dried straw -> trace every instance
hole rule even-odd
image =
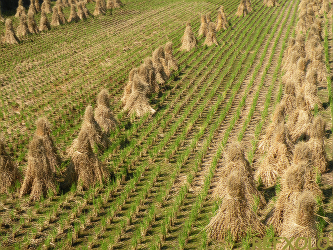
[[[70,15],[67,21],[70,23],[71,22],[78,22],[80,19],[78,15],[77,14],[76,9],[74,4],[71,5]]]
[[[282,101],[285,105],[285,111],[286,115],[290,115],[294,111],[296,104],[296,99],[295,86],[293,82],[292,81],[288,81],[285,85],[284,93]]]
[[[18,18],[22,15],[24,14],[25,16],[25,7],[24,9],[23,5],[19,5],[16,12],[15,17]]]
[[[198,32],[198,36],[206,36],[208,32],[208,24],[206,20],[206,15],[201,15],[201,24]]]
[[[211,22],[210,24],[209,22],[208,32],[206,36],[206,38],[204,42],[204,45],[210,46],[214,44],[217,45],[218,45],[218,43],[216,37],[215,24]]]
[[[296,207],[292,212],[290,216],[286,221],[281,232],[280,236],[289,239],[292,245],[295,246],[296,240],[298,241],[298,245],[304,249],[304,245],[308,246],[311,245],[312,249],[317,249],[317,243],[318,237],[315,218],[316,204],[315,198],[312,193],[308,191],[303,191],[305,192],[301,193],[297,200]],[[289,250],[294,249],[294,247],[290,248],[290,246],[286,246],[285,242],[283,243],[277,244],[276,249],[280,250],[284,249]],[[312,243],[305,242],[310,239]],[[308,240],[303,241],[305,237]]]
[[[27,194],[30,194],[30,200],[39,200],[42,196],[46,197],[48,190],[52,190],[55,195],[57,192],[55,176],[49,161],[47,157],[47,151],[43,144],[44,144],[43,139],[35,135],[30,143],[29,147],[28,158],[28,164],[23,183],[20,192],[21,197]]]
[[[165,61],[164,59],[165,66],[165,70],[167,77],[170,77],[173,71],[177,71],[178,69],[178,63],[176,59],[175,59],[173,55],[172,42],[167,42],[164,49],[165,55]]]
[[[34,1],[32,1],[34,0],[30,1],[29,10],[28,8],[28,13],[31,12],[35,14],[37,13],[37,11],[34,4]]]
[[[44,2],[42,4],[41,9],[43,13],[43,10],[46,14],[50,14],[52,13],[51,2],[50,0],[44,0]]]
[[[269,7],[274,7],[279,6],[278,2],[275,0],[267,0],[266,2],[266,6]]]
[[[57,26],[61,25],[61,21],[60,17],[58,13],[58,7],[56,6],[54,6],[53,9],[52,17],[51,26]]]
[[[124,4],[119,0],[112,0],[112,8],[119,8],[123,6]]]
[[[110,108],[110,97],[108,92],[107,89],[104,89],[98,94],[97,99],[97,108],[96,108],[94,113],[94,117],[96,121],[102,129],[104,133],[108,134],[107,135],[118,126],[118,122],[114,116],[113,112]]]
[[[246,1],[247,0],[241,0],[241,1],[238,7],[236,14],[236,16],[241,17],[245,16],[250,12],[247,10]]]
[[[19,42],[19,40],[14,32],[13,26],[12,24],[12,20],[8,18],[7,17],[5,24],[5,36],[3,38],[4,43],[11,44],[18,44]]]
[[[18,28],[17,26],[17,30],[16,34],[18,38],[21,38],[29,34],[30,34],[28,27],[27,18],[28,17],[24,14],[25,15],[21,15],[19,19],[20,19],[20,22]]]
[[[218,11],[217,17],[216,30],[216,31],[220,31],[221,29],[226,30],[228,27],[228,22],[226,18],[224,13],[221,13],[221,11]]]
[[[67,22],[67,20],[63,12],[63,7],[60,5],[56,6],[58,7],[58,13],[60,20],[60,24],[66,24]]]
[[[16,165],[12,160],[10,156],[6,153],[4,141],[0,138],[0,193],[9,193],[11,189],[15,187],[16,182],[21,182],[22,178],[22,177]]]
[[[84,13],[87,18],[91,15],[89,11],[86,6],[86,3],[84,2],[82,2],[82,8]]]
[[[246,8],[248,12],[251,12],[253,10],[251,4],[252,6],[251,1],[252,0],[245,0]]]
[[[149,86],[142,81],[138,74],[135,74],[133,80],[131,93],[127,100],[125,105],[123,109],[125,110],[123,111],[127,111],[130,116],[134,114],[138,117],[140,117],[147,113],[155,114],[153,113],[157,112],[150,106],[148,98],[146,96],[149,91]]]
[[[78,17],[82,20],[86,19],[87,18],[84,11],[83,12],[82,2],[78,2],[76,6],[77,6],[77,11]]]
[[[50,30],[50,25],[46,15],[46,13],[42,8],[40,23],[39,27],[39,31],[46,31]]]
[[[5,22],[5,20],[3,16],[2,17],[1,3],[0,1],[0,22]]]
[[[95,9],[93,13],[94,16],[97,16],[102,14],[103,15],[107,14],[106,13],[106,10],[104,9],[102,5],[101,0],[96,0],[96,4]]]
[[[160,46],[153,52],[152,56],[153,66],[155,71],[156,81],[160,84],[164,84],[168,78],[165,72],[163,64],[165,63],[165,57],[164,48],[161,46]]]
[[[223,200],[221,205],[216,215],[212,218],[210,222],[206,228],[209,234],[209,237],[216,240],[221,241],[225,240],[229,233],[229,231],[234,241],[237,241],[244,237],[249,229],[253,233],[260,237],[264,235],[265,227],[261,222],[250,206],[245,197],[245,189],[242,177],[240,172],[235,171],[230,174],[227,183],[227,194]]]
[[[34,5],[37,12],[41,12],[41,6],[39,2],[39,0],[34,0]]]
[[[187,25],[186,26],[184,34],[181,39],[182,44],[180,50],[184,50],[189,51],[194,48],[196,47],[197,41],[195,37],[189,22],[185,24]]]
[[[129,79],[128,82],[125,86],[124,89],[124,93],[121,99],[123,105],[125,106],[130,95],[132,91],[132,87],[134,75],[138,73],[138,68],[134,68],[130,71],[129,75]]]
[[[70,164],[66,171],[65,184],[64,186],[68,188],[74,183],[78,183],[78,190],[87,190],[94,186],[98,183],[103,184],[104,181],[109,177],[109,173],[105,165],[100,163],[97,157],[93,152],[90,141],[91,137],[88,131],[81,130],[78,139],[78,144],[76,149],[72,155]]]
[[[36,23],[34,18],[34,14],[32,13],[28,13],[28,23],[27,21],[29,32],[33,34],[38,34],[39,32],[38,27]]]

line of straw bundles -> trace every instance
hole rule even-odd
[[[183,50],[189,51],[195,47],[196,47],[197,41],[195,37],[189,22],[187,22],[184,34],[181,39],[182,45],[180,49]]]
[[[80,19],[78,15],[77,14],[76,9],[74,4],[71,5],[70,15],[68,19],[68,22],[78,22]]]
[[[153,66],[155,71],[155,77],[157,82],[162,85],[163,84],[165,83],[168,78],[165,72],[163,65],[165,59],[165,55],[164,48],[161,46],[160,46],[156,49],[155,49],[152,55]]]
[[[234,171],[229,175],[227,183],[227,194],[223,200],[221,205],[216,215],[212,218],[210,222],[207,226],[207,230],[211,238],[219,241],[223,241],[228,236],[229,231],[234,241],[237,241],[244,237],[249,229],[253,233],[260,237],[264,235],[265,226],[261,223],[259,219],[252,209],[252,207],[247,201],[245,197],[245,189],[242,177],[240,172]]]
[[[28,164],[27,169],[25,174],[25,178],[22,185],[20,193],[21,197],[26,194],[30,194],[30,200],[37,200],[41,198],[41,196],[46,196],[49,190],[56,194],[57,192],[55,176],[49,161],[47,157],[47,150],[44,146],[43,140],[40,136],[35,135],[29,146],[28,159]]]
[[[28,28],[30,33],[34,34],[38,34],[39,32],[38,27],[36,23],[34,18],[34,14],[32,13],[28,13]]]
[[[108,136],[113,129],[114,131],[118,124],[117,120],[116,120],[112,111],[110,108],[110,97],[108,92],[105,88],[98,94],[97,99],[97,106],[94,112],[94,117],[96,121],[102,129]]]
[[[202,14],[201,17],[201,24],[198,32],[198,36],[206,36],[208,32],[208,24],[206,20],[206,15]]]
[[[218,45],[218,43],[216,37],[215,24],[211,22],[210,21],[208,28],[208,32],[206,36],[206,38],[204,42],[204,45],[210,46],[214,44]]]
[[[260,207],[265,206],[266,202],[263,196],[257,189],[254,182],[252,170],[249,163],[245,158],[244,149],[239,142],[234,142],[229,145],[224,153],[222,173],[219,175],[220,180],[213,192],[212,196],[215,198],[224,198],[227,194],[227,183],[228,177],[235,169],[241,173],[244,182],[245,192],[245,196],[248,201],[250,205],[255,205],[256,202],[255,197],[259,198],[259,203]]]
[[[13,44],[17,44],[19,43],[19,39],[18,38],[14,32],[12,21],[11,19],[7,18],[5,24],[5,34],[3,38],[2,38],[4,43]]]
[[[223,6],[221,6],[218,12],[217,16],[216,31],[220,31],[222,29],[226,30],[228,27],[228,23],[225,12],[224,13],[224,9]]]
[[[39,31],[48,31],[50,28],[50,24],[47,18],[46,14],[44,10],[42,10],[41,15],[40,23],[39,27]]]
[[[4,143],[2,139],[0,139],[0,193],[7,193],[11,190],[10,189],[14,187],[17,181],[21,182],[22,178],[22,177],[19,171],[19,170],[12,160],[10,156],[6,153]]]
[[[290,166],[290,161],[292,156],[290,148],[286,141],[287,136],[287,132],[284,123],[280,123],[276,128],[273,136],[271,145],[267,152],[264,161],[260,165],[256,172],[255,177],[256,181],[260,178],[262,182],[265,187],[271,187],[275,185],[278,177],[284,174],[285,170]]]
[[[29,34],[30,34],[28,27],[27,20],[27,16],[24,14],[19,17],[20,21],[18,28],[17,26],[17,30],[16,34],[18,38],[21,38]]]
[[[178,63],[176,59],[175,59],[173,55],[172,42],[167,42],[164,49],[165,55],[165,59],[164,61],[165,67],[164,67],[167,77],[171,77],[170,76],[173,72],[178,70]]]
[[[292,246],[296,246],[295,242],[297,241],[299,246],[303,249],[307,249],[307,246],[311,245],[312,249],[316,249],[317,243],[317,230],[315,220],[316,202],[312,192],[306,191],[301,194],[297,200],[296,207],[289,217],[284,225],[280,236],[291,240]],[[295,248],[289,246],[286,247],[286,241],[277,244],[276,249],[279,250],[290,250]],[[311,239],[311,242],[305,242]],[[303,239],[306,238],[306,241]]]
[[[140,117],[147,113],[155,114],[153,113],[157,112],[150,106],[149,101],[146,95],[149,91],[149,86],[143,82],[137,74],[135,74],[133,80],[132,87],[130,96],[128,98],[124,107],[124,111],[128,111],[129,115],[135,114],[138,117]]]
[[[245,16],[249,13],[248,9],[247,11],[246,0],[241,0],[241,1],[238,7],[236,14],[238,17]]]
[[[101,0],[96,0],[96,4],[95,9],[93,13],[94,16],[101,15],[101,14],[104,15],[106,14],[106,10],[103,8],[103,4],[102,4]]]
[[[71,156],[71,161],[66,171],[65,185],[64,186],[68,188],[74,183],[78,183],[78,190],[87,190],[92,187],[98,183],[103,184],[104,179],[108,178],[109,174],[104,164],[102,164],[94,153],[92,149],[90,141],[91,139],[88,131],[83,131],[81,130],[77,140],[79,141],[75,150]]]
[[[102,150],[104,150],[110,145],[110,141],[106,135],[107,134],[103,133],[101,128],[96,121],[94,117],[93,110],[92,106],[88,105],[85,111],[85,112],[82,125],[79,134],[82,133],[87,133],[88,135],[91,148],[95,149],[96,147]],[[73,142],[72,144],[67,151],[70,156],[76,151],[77,147],[79,147],[79,141],[77,137]]]

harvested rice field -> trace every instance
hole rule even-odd
[[[32,1],[25,5],[20,0],[18,10],[0,13],[0,249],[333,249],[333,137],[332,133],[333,99],[332,81],[333,71],[333,0],[56,0]],[[272,237],[282,237],[278,244]]]

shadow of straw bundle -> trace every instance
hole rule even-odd
[[[197,46],[197,41],[192,30],[191,26],[189,22],[187,22],[184,34],[181,39],[182,44],[180,50],[184,50],[189,51]]]
[[[263,196],[257,189],[254,182],[253,173],[249,163],[245,157],[244,149],[239,142],[234,142],[229,145],[224,154],[223,165],[222,171],[220,175],[220,180],[216,187],[213,191],[212,196],[215,198],[224,198],[227,194],[227,183],[228,177],[232,172],[236,170],[240,172],[243,179],[245,190],[245,196],[249,203],[249,204],[254,205],[256,204],[256,199],[259,198],[259,206],[262,207],[266,204],[266,202]]]
[[[11,19],[7,18],[5,24],[5,34],[3,38],[2,39],[4,43],[11,44],[17,44],[19,43],[19,39],[18,38],[14,32],[12,21]]]
[[[223,200],[221,205],[216,215],[212,218],[210,222],[206,228],[209,234],[210,238],[220,241],[225,240],[229,233],[229,231],[234,241],[237,241],[244,237],[249,229],[253,233],[257,234],[260,237],[264,235],[265,226],[261,223],[259,219],[252,209],[245,197],[245,191],[244,182],[239,171],[233,171],[229,176],[227,182],[227,194]]]
[[[237,11],[235,15],[239,17],[243,17],[247,15],[250,11],[247,9],[247,5],[246,0],[241,0],[241,1],[237,9]]]
[[[33,140],[30,142],[28,156],[28,164],[23,183],[20,192],[21,197],[27,194],[30,194],[30,200],[39,200],[42,196],[46,196],[49,189],[55,194],[57,193],[56,182],[54,172],[50,163],[47,156],[47,150],[44,146],[44,142],[42,138],[37,135],[34,135]]]
[[[80,131],[78,138],[78,142],[77,146],[75,150],[71,156],[71,160],[70,164],[66,170],[66,175],[64,183],[64,188],[69,188],[74,183],[78,183],[78,190],[87,190],[94,186],[98,183],[103,184],[104,181],[109,177],[109,173],[105,165],[100,162],[97,157],[93,152],[91,145],[89,132],[85,130],[86,131]]]
[[[284,221],[290,214],[295,205],[295,202],[300,193],[303,191],[305,184],[305,169],[300,165],[295,164],[289,167],[286,171],[282,177],[281,184],[282,188],[278,195],[275,205],[272,212],[272,216],[268,219],[267,223],[273,226],[277,235],[280,235]]]
[[[110,97],[108,92],[105,88],[98,94],[97,99],[97,106],[94,112],[94,117],[96,121],[102,129],[104,133],[108,134],[107,135],[118,126],[118,122],[114,116],[113,112],[110,108]]]
[[[312,153],[312,161],[314,166],[320,174],[321,173],[325,173],[327,170],[327,159],[324,142],[325,134],[325,129],[326,125],[325,122],[321,116],[318,116],[314,118],[311,128],[310,133],[310,139],[308,142],[309,147]]]
[[[126,102],[126,104],[123,109],[124,111],[128,111],[129,116],[134,115],[138,117],[140,117],[147,113],[155,114],[153,113],[157,112],[151,107],[149,103],[149,99],[147,98],[147,94],[149,91],[149,86],[143,82],[137,74],[135,74],[133,80],[131,93]]]
[[[87,133],[88,135],[89,140],[91,148],[95,149],[96,147],[101,150],[105,150],[111,143],[109,139],[105,133],[103,133],[101,128],[98,124],[94,118],[93,110],[92,106],[88,105],[86,109],[84,114],[83,123],[80,130],[79,135],[82,133]],[[67,151],[70,156],[76,151],[79,146],[79,142],[80,143],[78,138],[76,138],[73,142],[72,144]]]
[[[218,45],[218,43],[216,37],[215,24],[211,22],[210,21],[208,28],[208,34],[207,32],[206,38],[204,42],[204,45],[210,46],[214,44],[217,45]]]
[[[57,150],[54,144],[53,140],[51,136],[51,130],[50,125],[47,119],[43,117],[37,120],[36,127],[36,131],[35,136],[36,136],[41,139],[42,139],[43,145],[45,149],[46,157],[49,162],[51,168],[53,172],[56,172],[57,168],[59,167],[61,163],[61,159],[59,155],[57,154]]]
[[[315,220],[316,203],[315,199],[313,195],[310,191],[304,191],[297,199],[296,207],[290,215],[286,222],[283,226],[283,229],[280,236],[288,239],[292,241],[292,246],[295,246],[295,241],[298,241],[298,246],[303,249],[307,246],[311,245],[312,249],[317,249],[317,230]],[[276,245],[276,249],[280,250],[284,249],[289,250],[294,249],[294,247],[291,248],[285,244],[281,243]],[[307,240],[311,240],[311,242],[307,242]]]
[[[11,189],[15,187],[16,182],[21,182],[22,178],[21,174],[19,170],[12,160],[10,156],[6,153],[5,149],[5,145],[3,139],[0,139],[0,193],[9,193]]]
[[[290,145],[288,139],[288,134],[285,126],[282,121],[276,128],[274,132],[271,144],[267,152],[268,152],[264,160],[260,165],[255,174],[255,179],[259,181],[261,178],[262,184],[266,187],[271,187],[275,185],[278,177],[284,174],[285,170],[290,166],[290,161],[292,157]]]

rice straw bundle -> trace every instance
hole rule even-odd
[[[35,7],[34,2],[35,1],[31,0],[30,3],[28,11],[28,13],[31,12],[35,14],[37,13],[37,11]]]
[[[248,203],[245,197],[245,189],[241,175],[239,171],[235,171],[230,174],[227,183],[227,194],[223,200],[221,205],[216,215],[212,218],[210,222],[206,228],[209,234],[210,238],[220,241],[225,240],[230,231],[233,241],[237,241],[244,237],[249,229],[253,233],[260,237],[264,235],[265,227],[261,222]]]
[[[77,6],[77,14],[80,19],[83,20],[87,18],[83,10],[82,3],[83,2],[78,2],[76,6]]]
[[[240,172],[243,179],[245,190],[245,196],[250,205],[255,205],[256,202],[255,197],[259,198],[259,206],[262,207],[267,204],[263,196],[257,189],[255,186],[252,170],[249,163],[245,157],[244,149],[239,142],[232,142],[227,148],[224,153],[222,173],[219,176],[220,180],[217,186],[213,191],[212,196],[215,198],[224,198],[227,194],[227,184],[228,176],[235,170]]]
[[[19,4],[16,11],[15,17],[18,18],[23,14],[25,14],[25,9],[23,5],[22,1],[19,1]]]
[[[53,10],[51,24],[51,26],[59,26],[61,24],[61,20],[59,15],[58,12],[58,8],[59,7],[55,6],[54,5]]]
[[[119,8],[123,6],[124,4],[119,0],[110,0],[112,1],[111,8]]]
[[[327,0],[323,0],[321,9],[320,9],[319,13],[322,15],[324,15],[325,12],[328,16],[331,16],[331,11],[330,2]]]
[[[318,116],[314,118],[310,131],[310,139],[308,142],[309,147],[312,153],[312,159],[313,165],[317,170],[320,173],[325,173],[327,170],[327,156],[326,154],[324,141],[325,135],[325,126],[326,126],[325,122],[321,116]]]
[[[82,8],[84,13],[87,18],[91,15],[89,11],[86,6],[86,3],[84,2],[82,2]]]
[[[172,42],[167,42],[164,48],[165,58],[165,70],[167,77],[170,77],[173,71],[177,71],[178,69],[178,63],[176,59],[175,59],[173,55]]]
[[[29,147],[28,158],[28,164],[23,183],[20,192],[21,197],[27,194],[30,194],[30,200],[39,200],[42,196],[46,197],[48,190],[52,190],[55,195],[57,192],[55,176],[49,161],[47,157],[47,150],[44,146],[44,143],[42,138],[36,135],[35,135],[30,143]]]
[[[40,0],[34,0],[34,6],[35,6],[36,12],[41,12],[41,7],[39,1]],[[32,1],[33,1],[33,0],[30,0]]]
[[[45,12],[46,11],[42,10],[41,15],[40,23],[39,27],[39,31],[48,31],[50,29],[50,25]]]
[[[297,62],[297,66],[296,70],[293,75],[293,80],[297,87],[302,87],[303,83],[305,79],[306,73],[306,67],[308,63],[308,60],[304,58],[301,57]]]
[[[60,19],[60,23],[62,24],[66,24],[67,22],[66,18],[63,12],[63,7],[60,5],[57,6],[58,10],[58,14]]]
[[[308,139],[309,135],[308,133],[310,125],[312,120],[312,116],[309,111],[304,110],[299,108],[297,108],[291,115],[288,119],[287,123],[287,127],[290,133],[290,137],[292,142],[295,143],[300,140]]]
[[[44,2],[42,4],[41,9],[43,13],[43,10],[46,14],[50,14],[52,13],[51,2],[50,0],[44,0]]]
[[[204,42],[204,45],[210,46],[214,44],[217,45],[218,45],[218,43],[216,37],[215,24],[213,23],[209,23],[208,32],[206,36],[206,38]]]
[[[243,16],[242,17],[246,16],[249,12],[247,9],[246,2],[246,0],[241,0],[241,1],[238,7],[236,14],[239,17]]]
[[[70,187],[74,183],[78,183],[78,190],[87,190],[94,186],[98,183],[102,184],[110,176],[104,164],[100,163],[97,157],[94,153],[91,146],[89,132],[81,130],[77,140],[78,140],[77,146],[75,150],[72,154],[71,161],[69,166],[66,171],[65,187]]]
[[[88,135],[91,148],[93,149],[97,147],[101,150],[104,150],[111,144],[109,138],[105,135],[107,134],[103,133],[101,128],[94,118],[93,110],[92,106],[88,105],[85,111],[83,122],[81,129],[79,133],[87,133]],[[79,138],[75,139],[70,147],[67,151],[70,156],[74,153],[79,145],[79,140],[77,139]]]
[[[94,117],[96,121],[102,129],[107,135],[118,126],[118,122],[114,116],[113,112],[110,108],[110,97],[108,92],[105,88],[98,94],[97,99],[97,108],[96,108],[94,113]]]
[[[166,74],[164,69],[163,64],[165,61],[165,57],[164,48],[161,46],[156,49],[155,50],[152,55],[153,67],[154,67],[156,80],[159,84],[164,84],[168,78]]]
[[[289,239],[292,245],[295,246],[295,241],[298,241],[298,246],[304,249],[304,245],[308,246],[311,245],[312,249],[317,249],[317,231],[315,219],[316,202],[314,197],[312,193],[308,191],[303,191],[305,192],[301,193],[297,200],[296,209],[293,209],[290,217],[283,226],[280,236]],[[289,250],[294,249],[294,247],[286,246],[285,242],[277,244],[276,249],[279,250],[284,249]],[[307,242],[310,238],[311,242]],[[304,239],[306,237],[306,242]]]
[[[313,55],[314,59],[310,62],[309,66],[309,70],[310,69],[316,70],[317,74],[317,79],[320,84],[325,85],[327,84],[327,74],[322,51],[320,49],[316,49],[314,50],[313,51]]]
[[[37,25],[34,18],[34,14],[32,13],[28,13],[28,21],[27,21],[29,32],[33,34],[38,34],[39,32]]]
[[[15,187],[16,182],[21,182],[22,178],[21,174],[20,174],[19,170],[12,160],[10,156],[6,153],[4,143],[2,139],[0,139],[0,193],[9,193],[11,189]]]
[[[96,0],[96,4],[95,9],[93,13],[94,16],[103,15],[105,15],[106,14],[106,10],[104,9],[102,5],[101,0]]]
[[[5,20],[3,16],[2,17],[1,3],[0,1],[0,22],[4,22]]]
[[[57,154],[57,150],[54,144],[53,140],[51,136],[51,128],[50,124],[46,118],[42,117],[37,120],[36,124],[36,128],[35,137],[41,139],[43,143],[43,145],[45,149],[45,156],[50,165],[52,172],[56,172],[61,163],[61,159],[59,155]]]
[[[302,15],[304,16],[300,16],[299,20],[296,25],[296,30],[299,32],[306,32],[308,27],[306,19],[307,19],[306,16],[307,15]]]
[[[278,177],[283,175],[285,171],[290,165],[290,161],[292,156],[291,151],[291,147],[289,144],[287,133],[285,126],[282,121],[275,129],[271,144],[267,152],[267,154],[264,160],[260,165],[257,170],[255,175],[255,179],[257,180],[261,179],[262,183],[265,187],[271,187],[275,185]]]
[[[267,223],[273,226],[277,235],[280,235],[284,221],[289,216],[291,211],[295,206],[297,198],[304,188],[305,182],[305,172],[304,168],[298,165],[293,165],[287,169],[285,173],[282,178],[281,184],[282,188],[277,198],[275,205],[273,209],[272,216],[268,219]]]
[[[71,5],[70,15],[67,21],[70,23],[71,22],[78,22],[80,19],[78,15],[77,14],[76,9],[74,4]]]
[[[149,90],[149,86],[144,83],[137,74],[135,74],[133,80],[131,93],[127,100],[125,105],[123,109],[124,111],[128,111],[128,114],[131,115],[135,114],[138,117],[140,117],[147,113],[155,114],[153,113],[157,112],[150,106],[149,101],[146,95]]]
[[[189,22],[187,22],[184,34],[181,39],[182,45],[180,49],[180,50],[184,50],[189,51],[195,47],[196,47],[197,41],[195,37]]]
[[[123,105],[125,106],[130,95],[132,91],[132,87],[134,75],[138,73],[138,69],[137,68],[133,68],[130,72],[129,74],[129,78],[128,82],[125,87],[124,89],[124,93],[121,99]]]
[[[62,5],[63,3],[64,7],[70,7],[70,5],[68,1],[69,0],[62,0]]]
[[[202,13],[201,18],[201,24],[199,29],[198,36],[206,36],[208,32],[208,25],[206,19],[206,15],[203,15]]]
[[[318,109],[322,109],[322,103],[318,95],[317,87],[315,83],[313,83],[313,81],[316,82],[316,78],[315,80],[309,79],[308,81],[308,79],[304,82],[303,86],[304,92],[304,97],[307,107],[308,110],[314,110],[316,105]],[[309,77],[310,79],[310,76]]]
[[[226,30],[228,27],[228,22],[224,16],[226,15],[220,12],[222,11],[218,11],[217,20],[216,27],[216,31],[220,31],[221,29]]]
[[[267,8],[268,7],[272,7],[279,6],[279,5],[276,0],[267,0],[266,3]]]
[[[158,92],[159,88],[158,89],[158,84],[156,84],[155,78],[155,74],[151,58],[147,57],[149,58],[145,58],[144,63],[141,65],[140,66],[138,70],[138,75],[140,78],[144,83],[144,84],[149,86],[148,91],[146,95],[148,96],[152,94],[153,93]]]
[[[12,20],[8,18],[7,17],[5,24],[5,36],[3,38],[3,42],[9,44],[18,44],[19,42],[19,40],[14,32],[13,26],[12,24]]]
[[[266,129],[264,134],[262,138],[259,143],[258,148],[261,153],[267,152],[272,143],[272,139],[275,132],[280,123],[284,123],[285,118],[286,106],[284,102],[280,102],[282,103],[279,103],[276,109],[275,109],[271,119],[272,121]]]
[[[251,12],[253,10],[251,4],[251,0],[245,0],[246,8],[248,12]]]
[[[292,81],[288,81],[285,85],[284,93],[282,101],[285,105],[285,111],[286,115],[290,115],[293,112],[296,105],[296,97],[295,86],[293,82]]]
[[[18,38],[21,38],[29,34],[30,34],[28,27],[27,18],[28,17],[24,14],[19,17],[20,21],[19,26],[18,25],[16,34]]]

